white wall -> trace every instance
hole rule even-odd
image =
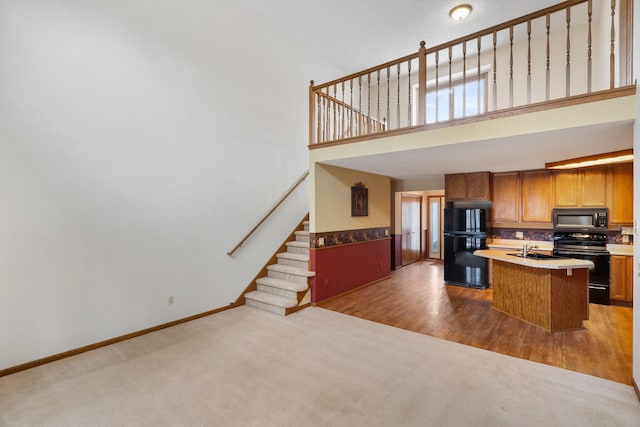
[[[26,0],[0,3],[0,315],[1,369],[220,307],[233,302],[308,209],[308,188],[305,184],[233,259],[225,255],[307,168],[307,89],[310,78],[329,79],[341,73],[258,17],[238,2],[193,0],[162,2],[151,0],[46,1]]]

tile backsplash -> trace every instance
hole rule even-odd
[[[494,239],[517,240],[550,241],[553,241],[553,230],[545,229],[526,229],[504,228],[494,228],[487,234]],[[616,231],[607,231],[607,244],[633,244],[633,236],[627,236],[629,241],[624,243],[622,233],[618,230]],[[523,235],[522,239],[521,239],[515,235],[520,231]]]

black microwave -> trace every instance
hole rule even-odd
[[[608,208],[553,208],[553,226],[555,230],[597,231],[605,231],[608,226]]]

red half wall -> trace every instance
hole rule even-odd
[[[316,303],[356,288],[390,276],[391,238],[319,248],[311,248],[310,253],[311,269],[317,274],[312,281],[312,302]]]

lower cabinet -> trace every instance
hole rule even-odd
[[[610,261],[610,300],[631,303],[633,300],[633,256],[612,255]]]

